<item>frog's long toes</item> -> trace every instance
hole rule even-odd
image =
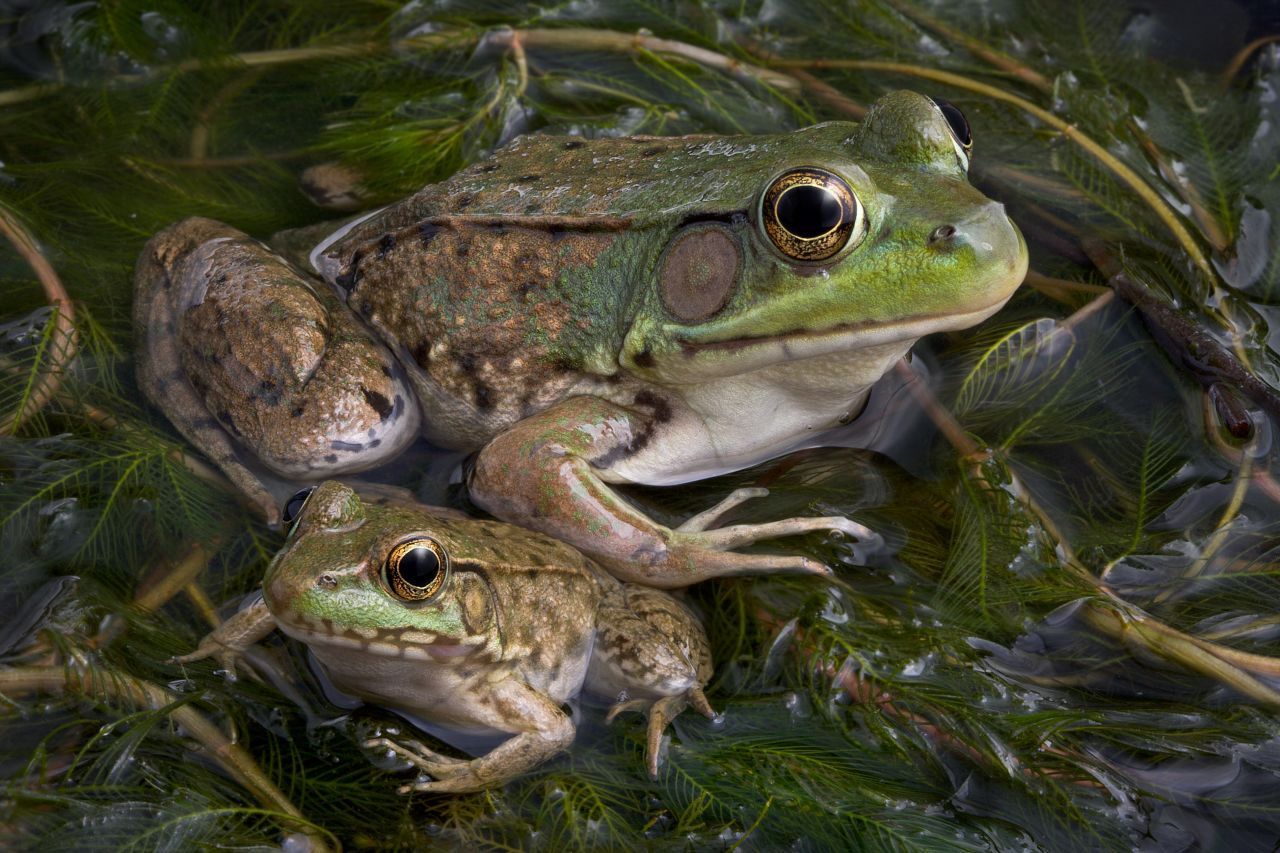
[[[634,710],[638,711],[642,711],[650,705],[649,700],[641,699],[633,699],[617,703],[611,707],[606,716],[605,720],[606,724],[612,723],[616,717],[625,712]]]

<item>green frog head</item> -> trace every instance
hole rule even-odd
[[[837,353],[865,353],[882,345],[908,344],[926,333],[970,326],[999,310],[1021,281],[1027,268],[1026,244],[1003,208],[970,185],[967,176],[972,139],[965,117],[949,103],[901,90],[878,99],[861,124],[833,122],[771,139],[766,151],[742,157],[742,165],[727,166],[718,198],[725,210],[686,227],[665,248],[654,269],[654,286],[628,330],[620,360],[631,370],[652,380],[683,383],[742,373],[767,365]]]

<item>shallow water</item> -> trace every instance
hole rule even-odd
[[[1267,325],[1280,291],[1277,48],[1263,46],[1225,83],[1219,76],[1243,44],[1276,30],[1268,8],[1232,7],[1206,20],[1187,5],[1135,14],[1108,4],[685,4],[570,3],[548,8],[418,1],[401,6],[114,4],[9,3],[0,8],[0,211],[32,235],[74,302],[78,350],[64,359],[42,280],[11,242],[0,245],[2,412],[24,421],[0,440],[0,692],[14,702],[3,715],[1,843],[17,848],[230,845],[583,846],[1006,849],[1270,849],[1280,838],[1280,677],[1275,548],[1280,487],[1271,476],[1277,371]],[[183,465],[174,431],[140,399],[133,376],[129,314],[132,262],[149,234],[186,215],[207,214],[258,235],[335,218],[298,189],[306,168],[338,159],[360,176],[361,207],[376,208],[443,177],[521,132],[603,134],[770,133],[850,114],[826,91],[744,75],[738,66],[563,38],[551,49],[529,36],[523,73],[500,26],[652,33],[758,66],[762,49],[789,58],[894,60],[916,71],[809,69],[858,105],[902,85],[944,96],[965,110],[976,136],[972,180],[1009,207],[1028,239],[1036,278],[987,324],[917,346],[913,367],[929,390],[923,401],[891,373],[867,414],[827,445],[686,487],[630,491],[656,518],[674,523],[742,486],[767,485],[772,495],[739,509],[736,521],[843,514],[878,531],[880,543],[811,535],[788,545],[839,567],[833,583],[777,576],[702,584],[690,593],[705,615],[718,666],[708,694],[724,721],[678,718],[657,781],[643,775],[643,723],[584,706],[574,750],[505,789],[486,795],[413,798],[395,792],[412,775],[359,743],[411,729],[391,712],[334,703],[298,644],[271,639],[253,660],[263,679],[226,683],[211,664],[168,664],[254,588],[280,541],[223,491]],[[472,510],[443,461],[421,444],[378,478]],[[1120,169],[1007,100],[921,75],[940,68],[1044,106],[1119,160]],[[232,732],[283,801],[211,757],[207,737],[180,704]],[[1119,272],[1162,306],[1140,313],[1105,289]],[[39,399],[50,366],[59,371],[59,393]],[[1154,194],[1146,199],[1120,175],[1125,168]],[[1046,90],[1010,67],[1042,74]]]

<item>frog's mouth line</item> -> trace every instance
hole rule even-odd
[[[286,623],[277,619],[278,626],[285,634],[310,646],[316,645],[346,648],[380,656],[439,663],[462,658],[482,649],[483,643],[460,643],[449,641],[442,642],[438,637],[423,631],[398,631],[372,632],[370,637],[351,630],[339,633]]]
[[[854,353],[872,347],[914,340],[937,331],[965,328],[978,324],[999,310],[1014,293],[1013,287],[1008,292],[990,303],[965,313],[942,313],[918,316],[906,322],[885,324],[871,323],[844,324],[820,331],[800,330],[765,336],[722,341],[702,342],[679,340],[682,353],[686,358],[695,359],[704,353],[725,352],[741,352],[741,357],[734,360],[732,372],[738,373],[787,361],[795,361],[842,352]]]

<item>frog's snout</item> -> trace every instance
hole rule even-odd
[[[929,232],[926,241],[930,249],[946,251],[969,247],[982,260],[993,259],[1003,254],[1016,253],[1021,241],[1001,202],[988,201],[969,216],[959,221],[939,224]]]
[[[997,271],[1002,275],[1018,273],[1019,282],[1026,263],[1026,247],[1020,233],[1008,216],[1002,203],[989,201],[963,220],[938,224],[926,236],[927,247],[934,252],[951,253],[965,250],[972,253],[973,262],[978,268]]]

